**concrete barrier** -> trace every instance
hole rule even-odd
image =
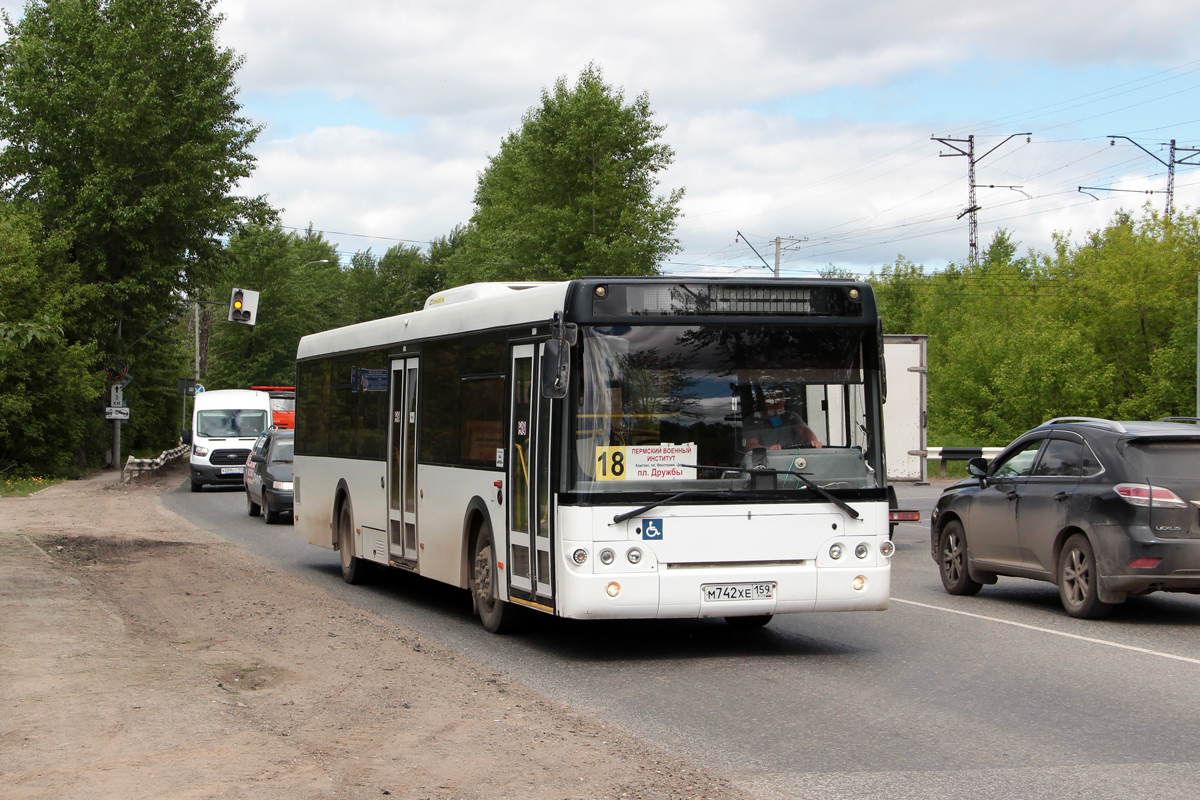
[[[181,445],[175,448],[164,451],[157,457],[152,459],[137,459],[130,456],[122,469],[121,483],[127,483],[133,478],[141,475],[146,472],[154,472],[171,463],[177,459],[188,454],[190,450],[190,445]]]

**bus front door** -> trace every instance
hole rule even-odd
[[[535,351],[542,346],[529,344],[512,347],[511,414],[509,429],[508,482],[509,486],[508,527],[509,571],[510,589],[519,590],[511,597],[548,608],[553,606],[550,512],[549,501],[549,471],[550,401],[541,397],[537,388]]]
[[[416,405],[419,369],[417,358],[392,360],[390,388],[391,395],[387,477],[388,489],[389,561],[396,565],[416,570],[418,566],[418,548],[416,518]]]

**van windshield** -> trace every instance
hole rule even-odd
[[[197,428],[196,435],[205,438],[256,437],[267,428],[267,411],[258,409],[230,409],[228,410],[204,410],[197,412]]]

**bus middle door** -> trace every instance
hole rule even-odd
[[[391,368],[391,423],[388,436],[388,464],[387,469],[388,491],[389,560],[393,565],[418,570],[418,548],[416,518],[416,409],[418,378],[418,358],[392,360]]]

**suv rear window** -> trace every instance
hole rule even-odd
[[[1125,455],[1132,468],[1149,479],[1158,478],[1191,478],[1200,475],[1200,439],[1190,440],[1157,441],[1135,440],[1126,449]]]

